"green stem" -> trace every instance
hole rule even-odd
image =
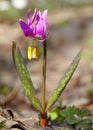
[[[46,93],[46,69],[47,55],[47,48],[46,41],[44,41],[43,46],[43,75],[42,88],[42,104],[43,110],[45,110],[46,100],[45,101]]]

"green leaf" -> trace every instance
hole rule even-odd
[[[84,108],[77,110],[76,114],[81,118],[88,116],[91,114],[90,111],[85,108]]]
[[[76,115],[77,108],[74,106],[71,106],[67,107],[64,109],[60,111],[60,115],[66,118],[70,117],[71,118],[75,113]]]
[[[61,111],[60,110],[60,115],[65,118],[66,121],[70,124],[74,124],[78,122],[79,120],[79,119],[76,114],[77,112],[77,108],[74,106],[70,106],[66,108]]]
[[[37,97],[34,87],[34,86],[30,77],[30,75],[27,69],[23,59],[20,51],[18,47],[17,47],[15,42],[13,42],[12,51],[13,59],[17,70],[22,83],[22,85],[26,94],[26,95],[34,107],[40,112],[42,112],[42,109],[41,104],[38,98]]]
[[[51,111],[50,111],[49,115],[51,119],[52,120],[56,120],[54,119],[58,118],[59,114],[59,109],[55,108]]]
[[[91,128],[90,127],[91,121],[92,123],[91,119],[85,119],[83,120],[82,120],[76,124],[76,129],[77,129],[90,130]]]
[[[53,93],[48,102],[46,109],[46,111],[57,101],[64,89],[71,78],[73,74],[76,69],[81,57],[82,51],[80,51],[74,59],[68,69],[65,73],[58,86]]]
[[[63,122],[65,118],[60,115],[60,111],[62,111],[62,108],[54,108],[53,110],[49,112],[49,116],[52,121],[55,121],[59,123]]]
[[[88,128],[89,128],[92,121],[93,120],[86,118],[90,115],[90,111],[84,108],[80,109],[79,109],[74,106],[70,106],[60,111],[60,116],[63,117],[64,117],[64,119],[68,124],[73,125],[74,125],[75,128],[79,129],[83,128],[81,129],[88,130]]]
[[[72,127],[78,130],[82,130],[80,129],[85,130],[92,130],[91,127],[92,127],[91,123],[92,125],[92,120],[90,117],[89,119],[90,111],[84,108],[80,109],[75,107],[76,106],[70,106],[68,107],[62,108],[58,108],[58,107],[52,110],[52,112],[51,110],[49,114],[51,119],[54,121],[58,122],[56,123],[60,123],[64,122],[72,126],[74,126]]]
[[[0,122],[0,130],[3,130],[5,127],[5,121],[1,121],[3,122]]]

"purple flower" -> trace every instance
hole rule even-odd
[[[39,39],[40,41],[44,41],[46,38],[47,34],[46,33],[46,29],[48,24],[48,20],[47,13],[48,13],[47,9],[43,11],[43,12],[42,14],[39,10],[38,12],[36,8],[34,11],[34,14],[33,15],[30,19],[30,10],[28,10],[27,15],[27,20],[25,23],[21,18],[19,21],[21,28],[24,33],[24,34],[27,38],[28,36],[35,39]]]

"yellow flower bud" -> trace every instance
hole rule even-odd
[[[38,60],[39,54],[38,48],[37,47],[29,46],[28,47],[28,58],[29,60],[34,59]]]

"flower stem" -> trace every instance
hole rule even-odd
[[[47,48],[46,41],[44,41],[43,46],[43,75],[42,88],[42,104],[43,110],[45,110],[46,100],[45,102],[46,92],[46,69],[47,55]]]

